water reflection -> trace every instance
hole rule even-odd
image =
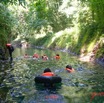
[[[78,61],[76,57],[69,55],[68,53],[57,51],[44,50],[38,49],[40,50],[29,48],[31,49],[26,49],[22,51],[21,49],[17,48],[14,53],[14,58],[12,63],[7,62],[3,63],[0,64],[0,99],[3,103],[7,102],[8,103],[88,103],[90,102],[91,94],[94,92],[104,92],[104,68],[96,64],[89,63],[85,63]],[[62,83],[61,88],[57,89],[54,88],[54,89],[45,88],[41,87],[42,88],[37,88],[35,84],[34,86],[34,77],[40,74],[42,74],[43,70],[48,67],[54,72],[62,78]],[[46,54],[49,58],[49,60],[45,61],[44,62],[41,58],[37,60],[33,60],[32,58],[28,58],[26,59],[22,56],[26,53],[27,53],[32,56],[35,52],[41,55]],[[92,103],[103,103],[104,101],[103,97],[98,96],[94,96],[96,97],[92,100]],[[69,73],[64,69],[67,64],[71,64],[75,71],[74,73]],[[50,59],[58,53],[59,55],[60,53],[61,59],[58,61],[57,61],[53,59]]]
[[[39,85],[41,86],[37,85],[36,89],[33,94],[31,98],[27,99],[29,98],[24,99],[23,103],[66,103],[63,96],[58,93],[58,89],[60,88],[52,87],[46,87]]]
[[[0,102],[2,102],[6,101],[6,97],[8,92],[12,87],[13,86],[10,86],[5,83],[4,82],[6,78],[8,78],[9,75],[11,75],[11,71],[13,70],[13,64],[12,64],[8,61],[0,61],[1,62],[0,69],[1,67],[0,72]]]

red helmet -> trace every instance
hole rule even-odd
[[[11,46],[11,44],[9,43],[7,44],[5,45],[7,46]]]

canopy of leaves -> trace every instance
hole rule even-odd
[[[8,36],[13,37],[11,36],[18,37],[19,35],[19,39],[27,39],[31,42],[38,45],[39,40],[43,41],[41,42],[43,43],[39,43],[39,45],[41,44],[44,46],[49,47],[53,47],[58,46],[62,48],[70,48],[78,53],[80,53],[81,48],[85,48],[87,52],[91,51],[92,50],[94,45],[98,42],[101,44],[101,49],[102,47],[102,40],[104,32],[104,18],[103,20],[104,14],[104,2],[101,0],[30,0],[32,1],[26,0],[0,0],[2,7],[0,10],[0,28],[2,28],[1,33],[1,37],[3,36],[4,40],[1,42],[6,41],[8,41]],[[61,36],[57,37],[56,34]],[[11,5],[11,10],[10,8]],[[1,9],[4,8],[6,9]],[[62,33],[61,35],[59,34]],[[12,35],[7,35],[10,34]],[[44,36],[41,35],[43,34]]]
[[[25,0],[0,0],[0,3],[2,3],[6,5],[13,4],[17,5],[16,4],[24,5],[25,4]]]
[[[11,31],[11,29],[13,25],[12,24],[12,19],[13,21],[12,17],[13,18],[10,12],[6,7],[1,4],[0,5],[0,38],[3,38],[1,39],[0,40],[1,44],[4,45],[5,45],[5,43],[10,41],[11,35],[10,37]],[[9,37],[9,38],[8,39],[8,37]]]

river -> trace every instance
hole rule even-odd
[[[29,48],[23,49],[25,48],[16,48],[14,52],[13,53],[13,58],[14,58],[12,63],[8,62],[1,62],[0,67],[0,99],[1,103],[103,103],[104,101],[104,67],[101,67],[99,64],[89,63],[79,61],[77,57],[73,56],[68,53],[56,50],[55,51],[51,50]],[[42,74],[45,68],[50,68],[55,74],[59,75],[62,79],[62,84],[57,88],[46,88],[42,87],[37,88],[34,81],[35,76]],[[31,57],[34,53],[38,53],[41,56],[45,54],[49,57],[49,60],[45,61],[41,59],[35,60]],[[70,64],[75,70],[76,71],[72,73],[66,72],[65,68],[67,64]],[[60,60],[56,60],[52,58],[57,54],[59,54],[61,58]],[[30,58],[25,58],[22,56],[26,53],[30,55]]]

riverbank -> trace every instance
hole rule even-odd
[[[101,65],[102,66],[104,66],[104,58],[98,57],[100,58],[92,58],[88,55],[82,57],[80,56],[79,55],[79,60],[83,62],[88,62],[97,63]]]

